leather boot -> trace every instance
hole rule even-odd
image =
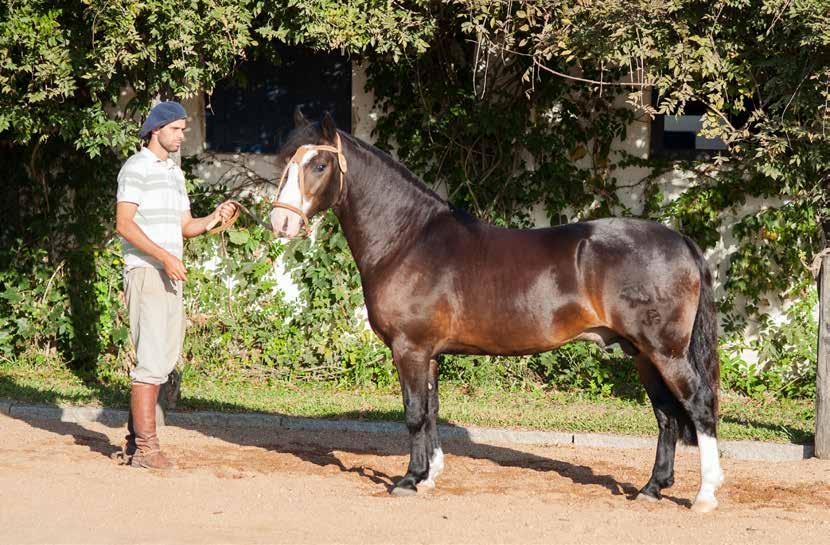
[[[156,430],[156,403],[160,386],[146,383],[133,383],[131,394],[131,412],[135,437],[136,450],[130,461],[131,466],[155,469],[167,469],[172,467],[171,463],[161,451]]]

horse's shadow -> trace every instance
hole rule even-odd
[[[350,432],[278,428],[257,434],[248,429],[215,425],[183,423],[177,426],[239,446],[260,448],[270,451],[289,454],[305,462],[321,467],[333,466],[342,472],[354,474],[390,491],[401,475],[391,475],[377,468],[346,464],[336,453],[343,452],[358,455],[389,456],[404,456],[408,454],[408,439],[405,434],[395,430],[388,433]],[[448,430],[451,437],[442,440],[444,453],[480,460],[488,460],[500,466],[524,469],[545,473],[553,472],[581,486],[601,486],[616,496],[624,495],[632,500],[639,490],[634,484],[620,480],[610,474],[596,472],[591,467],[554,459],[508,447],[476,443],[466,434],[465,430],[444,424],[441,430]],[[108,458],[120,450],[121,444],[113,444],[108,436],[77,423],[59,421],[52,415],[49,419],[33,416],[13,416],[33,426],[59,435],[71,436],[76,444],[87,448],[92,452]],[[123,414],[102,423],[112,427],[125,427],[126,410]],[[386,420],[395,420],[400,411],[373,415]],[[682,506],[690,506],[689,500],[665,496],[667,500]],[[318,418],[324,421],[352,415],[330,414]],[[224,411],[242,412],[242,408],[223,404]]]
[[[378,469],[360,465],[350,466],[338,457],[337,451],[358,455],[387,456],[405,456],[409,454],[407,436],[402,433],[315,431],[299,429],[282,430],[278,437],[274,434],[264,434],[258,438],[252,438],[253,434],[234,428],[193,425],[185,427],[204,435],[242,446],[253,446],[276,452],[293,455],[303,461],[321,467],[334,466],[342,472],[355,474],[385,488],[388,493],[403,475],[391,475]],[[449,431],[450,438],[442,438],[442,449],[447,454],[479,460],[487,460],[503,467],[510,467],[546,473],[553,472],[580,486],[601,486],[615,496],[625,496],[630,500],[635,499],[639,490],[635,484],[620,480],[610,474],[596,472],[592,467],[546,457],[508,447],[474,442],[466,433],[464,429],[444,424],[441,429]],[[687,499],[664,495],[663,499],[681,506],[690,507],[692,503]],[[341,414],[329,414],[319,418],[325,420],[343,418]],[[399,413],[393,411],[388,414],[376,415],[388,421]]]

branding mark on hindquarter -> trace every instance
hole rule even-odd
[[[647,310],[642,321],[643,324],[648,326],[658,324],[662,321],[660,314],[658,310],[654,308],[651,308]]]
[[[620,297],[634,307],[648,304],[652,302],[652,298],[643,285],[628,285],[623,287],[620,293]]]

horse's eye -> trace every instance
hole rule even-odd
[[[316,165],[315,164],[314,171],[320,173],[324,171],[326,167],[326,165],[325,163],[321,163]]]

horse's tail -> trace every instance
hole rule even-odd
[[[694,371],[702,381],[702,387],[711,391],[712,409],[716,426],[719,402],[718,398],[720,374],[720,367],[718,351],[718,319],[715,307],[711,273],[704,259],[702,251],[694,241],[684,236],[685,241],[695,259],[700,275],[700,284],[699,301],[689,345],[688,358]],[[686,444],[697,445],[697,435],[694,425],[686,413],[680,419],[680,440]]]

